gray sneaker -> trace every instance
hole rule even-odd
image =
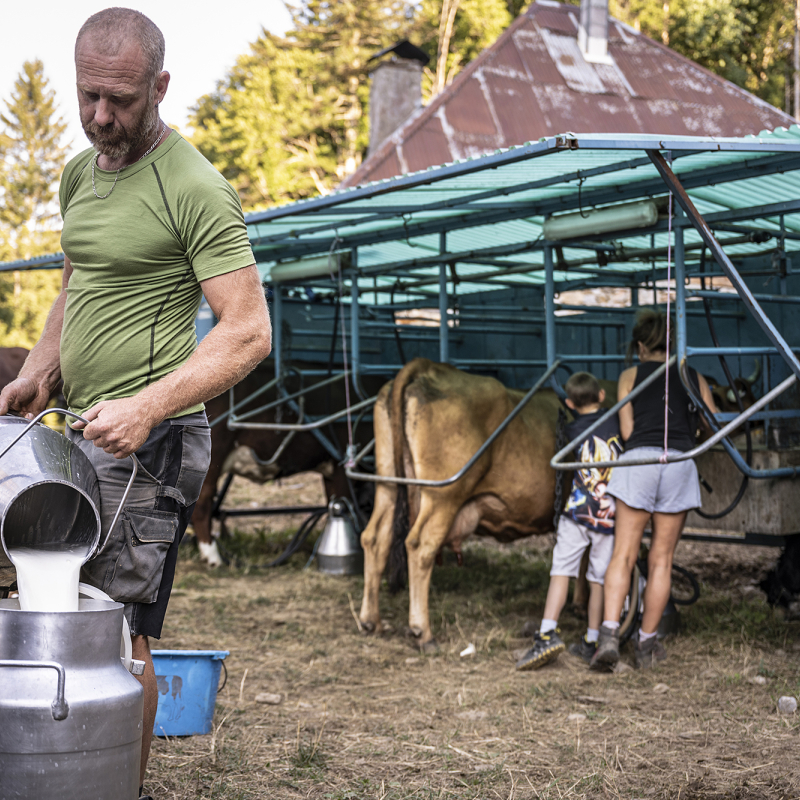
[[[612,671],[619,660],[619,629],[611,629],[601,624],[599,631],[599,638],[596,652],[592,657],[590,663],[590,669],[597,671]]]
[[[654,667],[660,662],[666,659],[667,655],[666,650],[657,635],[642,642],[637,639],[634,643],[635,665],[637,669],[648,669]]]
[[[523,671],[537,669],[554,660],[566,649],[566,645],[558,634],[560,630],[556,629],[543,634],[538,631],[534,634],[534,644],[516,664],[516,670]]]
[[[585,634],[578,642],[571,645],[568,649],[569,653],[580,658],[588,664],[594,655],[597,649],[597,642],[588,642]]]

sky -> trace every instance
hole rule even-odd
[[[291,27],[290,17],[281,0],[200,0],[190,3],[185,0],[138,0],[129,6],[147,15],[163,32],[166,44],[164,68],[172,75],[168,92],[161,106],[161,116],[167,122],[187,131],[188,110],[201,96],[214,90],[217,83],[236,62],[237,56],[248,51],[248,45],[259,36],[263,27],[274,33],[283,34]],[[69,126],[63,143],[71,142],[70,156],[90,146],[80,126],[77,106],[73,52],[75,38],[83,22],[91,15],[115,3],[90,0],[18,0],[4,3],[0,29],[0,101],[9,100],[17,76],[26,60],[41,59],[51,88],[55,90],[61,116]],[[5,102],[0,102],[0,114],[6,111]]]

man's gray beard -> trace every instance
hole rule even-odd
[[[148,102],[148,109],[129,131],[123,128],[114,128],[113,125],[101,127],[92,121],[83,125],[84,132],[98,153],[116,162],[132,153],[149,146],[155,138],[159,119],[157,107]]]

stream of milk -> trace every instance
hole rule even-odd
[[[25,611],[63,612],[79,610],[79,575],[81,567],[88,555],[87,546],[72,546],[58,550],[44,550],[32,548],[15,548],[9,550],[9,556],[16,569],[20,608]]]

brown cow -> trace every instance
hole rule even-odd
[[[409,627],[424,650],[435,646],[429,622],[428,595],[434,559],[444,544],[459,552],[461,543],[469,534],[488,535],[504,542],[553,530],[555,471],[548,465],[555,451],[555,434],[559,403],[552,390],[538,392],[463,479],[445,488],[404,487],[386,483],[377,483],[374,510],[361,539],[365,557],[364,577],[365,587],[359,620],[369,632],[380,628],[379,587],[383,570],[401,549],[408,524],[403,518],[407,509],[410,529],[405,537],[410,592]],[[374,413],[376,467],[379,475],[433,479],[445,479],[459,471],[520,400],[524,393],[508,389],[495,379],[470,375],[448,365],[417,359],[405,366],[393,381],[381,390]]]
[[[7,348],[0,348],[0,391],[16,378],[25,361],[29,352],[26,348],[20,347],[11,347]]]

